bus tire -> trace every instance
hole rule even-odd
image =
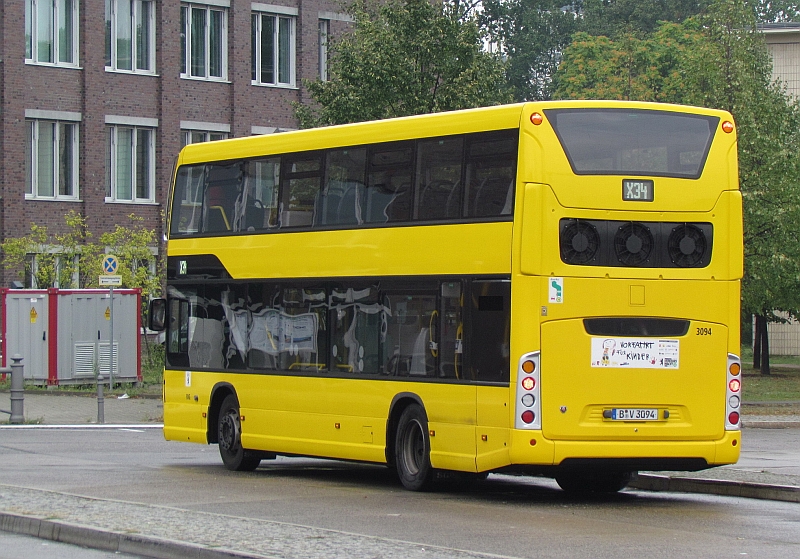
[[[245,450],[241,443],[241,425],[238,398],[233,393],[223,399],[218,418],[218,443],[220,455],[226,468],[232,471],[251,471],[256,469],[260,463],[261,457],[259,452]]]
[[[605,493],[615,493],[625,488],[631,480],[633,476],[633,472],[627,471],[570,471],[559,474],[555,478],[557,483],[565,492],[576,494]]]
[[[423,408],[417,404],[410,404],[402,413],[398,422],[395,441],[395,463],[398,476],[400,481],[405,488],[414,491],[425,491],[431,488],[435,472],[430,463],[430,444],[427,417]]]

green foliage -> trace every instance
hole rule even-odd
[[[561,53],[570,42],[572,34],[580,28],[581,21],[576,12],[579,6],[566,6],[564,0],[485,0],[480,20],[489,38],[498,45],[501,53],[507,61],[505,70],[507,78],[513,89],[515,99],[519,101],[548,99],[552,96],[551,80],[558,67]]]
[[[500,59],[484,51],[479,28],[475,17],[456,2],[429,2],[425,0],[390,0],[385,3],[352,3],[348,9],[355,20],[351,32],[331,40],[330,81],[314,81],[305,83],[316,105],[295,105],[297,118],[303,128],[451,110],[504,103],[512,100],[504,80]]]
[[[583,17],[582,30],[591,35],[597,36],[601,35],[613,38],[623,35],[644,35],[654,32],[662,22],[681,22],[702,12],[705,7],[709,4],[709,0],[583,0]]]
[[[154,231],[144,227],[142,218],[130,214],[130,225],[116,225],[113,231],[101,234],[97,242],[92,242],[86,223],[86,218],[73,211],[66,214],[64,227],[54,231],[45,226],[32,223],[30,233],[23,237],[6,239],[0,246],[3,252],[3,266],[8,270],[15,270],[20,278],[32,277],[37,287],[85,288],[98,287],[98,278],[102,273],[102,255],[109,253],[116,255],[120,265],[118,273],[122,276],[123,287],[142,289],[144,301],[159,295],[161,288],[161,278],[159,274],[150,275],[150,266],[157,258],[150,249],[159,245]],[[156,261],[156,271],[160,269]]]
[[[733,114],[737,124],[739,148],[739,172],[744,201],[745,246],[745,271],[742,302],[745,313],[765,315],[774,319],[773,310],[785,311],[797,317],[800,312],[800,135],[800,108],[771,77],[772,68],[763,38],[756,30],[756,13],[744,0],[715,0],[705,16],[688,19],[681,24],[661,23],[652,34],[642,37],[627,34],[614,39],[580,34],[564,53],[564,60],[557,76],[556,96],[566,98],[617,98],[681,103],[725,109]]]

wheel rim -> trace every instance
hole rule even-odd
[[[424,460],[425,444],[422,427],[417,420],[413,420],[407,426],[403,440],[403,461],[405,468],[409,474],[413,476],[419,473]]]
[[[238,419],[238,414],[233,410],[229,410],[221,419],[219,433],[219,445],[228,452],[235,452],[239,444],[240,436],[240,431]]]

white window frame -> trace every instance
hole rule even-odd
[[[318,76],[321,81],[329,81],[329,43],[331,32],[331,20],[322,18],[318,20],[319,31],[318,36]]]
[[[191,3],[187,2],[181,3],[181,16],[183,23],[183,28],[181,33],[183,57],[180,78],[213,81],[228,81],[228,9],[225,2],[209,0],[205,3]],[[192,74],[192,14],[194,10],[205,11],[204,40],[204,51],[203,74]],[[210,24],[212,12],[221,13],[220,50],[220,76],[214,76],[210,75],[211,61],[211,39]]]
[[[79,124],[80,116],[65,119],[51,118],[46,117],[69,116],[76,113],[69,113],[49,115],[45,114],[33,116],[37,113],[45,113],[45,111],[26,111],[26,134],[27,150],[25,196],[25,200],[79,201]],[[41,161],[39,152],[41,132],[40,127],[43,123],[54,125],[54,129],[50,164],[51,168],[53,193],[40,193],[42,187],[39,182]],[[69,177],[62,176],[60,169],[61,135],[60,130],[66,126],[71,126],[72,138],[64,138],[71,146]],[[60,193],[62,182],[68,177],[72,187],[72,192],[68,194]]]
[[[155,18],[156,4],[155,0],[105,0],[106,42],[106,71],[152,75],[155,74],[156,26]],[[129,6],[133,3],[133,9],[131,15],[131,26],[129,30],[131,41],[131,68],[120,68],[118,54],[118,15],[121,4]],[[149,35],[145,38],[147,51],[144,57],[139,51],[138,46],[137,30],[144,25]],[[149,14],[143,14],[143,7],[146,3],[149,7]]]
[[[77,68],[79,64],[79,8],[80,0],[25,0],[25,63],[30,64]],[[40,61],[39,46],[40,42],[40,16],[42,11],[46,11],[49,15],[48,20],[50,24],[49,35],[44,42],[49,43],[52,57],[51,61]],[[66,2],[71,2],[71,24],[65,30],[71,40],[71,47],[65,47],[72,60],[61,61],[65,54],[62,50],[61,41],[62,37],[59,23],[66,14]]]
[[[117,119],[106,117],[107,130],[106,137],[106,188],[105,203],[156,204],[155,162],[156,126],[148,125],[152,119]],[[131,164],[130,183],[130,197],[120,197],[118,192],[120,153],[120,148],[119,134],[122,130],[131,131],[130,160]],[[148,131],[147,159],[147,172],[148,197],[139,197],[137,191],[137,183],[138,173],[136,156],[140,138],[139,131]],[[143,124],[135,121],[148,121]]]
[[[251,81],[252,85],[288,88],[296,88],[297,56],[297,10],[293,8],[263,5],[254,3],[251,18],[251,39],[252,43],[251,62]],[[262,27],[264,17],[274,18],[272,37],[274,77],[273,81],[266,81],[261,73],[262,59],[262,50],[261,46],[264,40]],[[281,20],[288,21],[289,27],[289,64],[287,80],[281,82],[280,71],[280,64],[281,56],[279,36],[279,24]]]

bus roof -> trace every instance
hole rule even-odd
[[[517,128],[525,114],[550,108],[632,108],[667,111],[686,112],[731,118],[726,112],[712,109],[657,103],[630,101],[589,100],[570,100],[566,101],[549,101],[513,104],[420,115],[286,132],[186,145],[181,152],[178,159],[179,165],[253,157],[347,146],[485,131]]]

